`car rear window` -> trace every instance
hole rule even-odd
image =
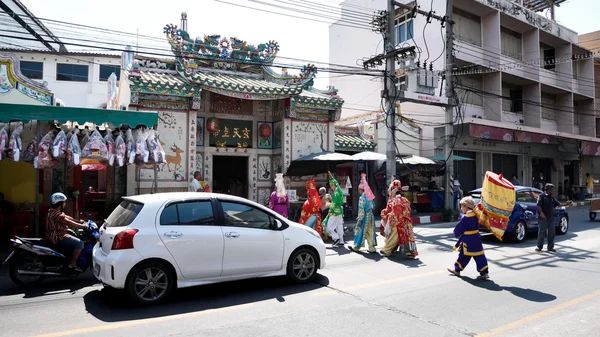
[[[143,204],[135,202],[129,200],[125,200],[112,212],[105,223],[105,227],[123,227],[128,226],[132,223],[139,213],[143,207]]]

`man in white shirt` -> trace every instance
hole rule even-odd
[[[191,182],[189,186],[189,191],[192,192],[204,192],[204,187],[203,189],[201,182],[200,184],[201,175],[200,171],[195,171],[194,174],[194,178]]]

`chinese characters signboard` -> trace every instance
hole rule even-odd
[[[253,121],[237,120],[219,119],[219,129],[217,132],[209,134],[209,146],[224,147],[252,148],[252,135]]]

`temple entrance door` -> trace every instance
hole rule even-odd
[[[244,156],[213,156],[213,192],[239,196],[239,197],[248,198],[248,157]]]

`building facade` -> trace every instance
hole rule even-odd
[[[485,171],[492,170],[509,177],[516,176],[522,184],[530,185],[535,180],[554,183],[559,187],[567,177],[571,184],[582,184],[582,175],[592,170],[592,161],[588,154],[597,142],[594,103],[595,93],[593,59],[589,57],[589,51],[579,46],[577,33],[540,14],[539,11],[549,8],[526,0],[455,0],[453,9],[455,62],[453,78],[456,84],[455,97],[460,104],[455,110],[455,133],[457,137],[452,144],[457,154],[474,160],[454,163],[465,189],[481,186]],[[399,45],[416,45],[420,52],[416,60],[433,62],[432,69],[443,71],[445,62],[444,47],[445,33],[438,22],[427,23],[427,18],[421,15],[411,18],[409,9],[397,9],[396,38]],[[445,116],[440,108],[418,104],[402,103],[403,115],[412,117],[416,120],[428,120],[429,124],[443,122]],[[435,150],[436,154],[443,153],[445,138],[443,127],[424,126],[422,155],[431,155],[430,149]],[[438,15],[445,13],[446,1],[434,0],[431,9]],[[413,1],[402,1],[411,7],[417,4]],[[342,62],[340,58],[332,57],[331,62]],[[429,6],[421,6],[421,10],[430,11]],[[364,50],[365,55],[373,54],[371,50]],[[340,94],[348,95],[341,87]],[[376,35],[371,41],[379,40]]]
[[[194,171],[200,171],[213,192],[235,194],[265,204],[272,191],[275,173],[285,173],[292,160],[313,153],[334,150],[334,122],[339,119],[343,102],[335,89],[319,90],[311,87],[317,70],[313,65],[306,65],[298,75],[278,74],[270,68],[279,50],[279,45],[273,41],[255,46],[241,40],[214,35],[194,39],[184,30],[169,24],[165,29],[167,39],[176,58],[170,60],[139,57],[127,52],[123,56],[122,80],[116,95],[116,105],[126,104],[132,110],[150,110],[159,112],[158,130],[161,143],[166,153],[166,164],[158,166],[156,182],[153,168],[129,168],[128,177],[134,184],[128,184],[128,195],[147,192],[186,191]],[[304,194],[305,180],[287,178],[288,189],[297,189],[299,195]]]

